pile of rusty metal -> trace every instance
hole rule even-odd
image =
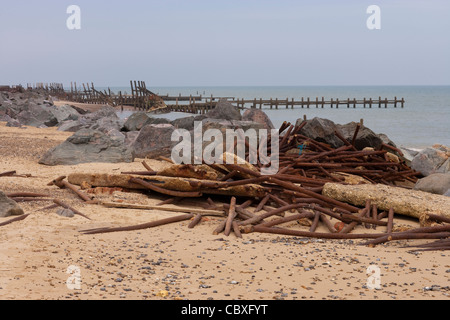
[[[437,242],[414,250],[450,250],[450,218],[428,213],[425,220],[432,221],[426,226],[405,230],[394,224],[396,213],[393,208],[381,210],[368,199],[363,206],[356,206],[321,194],[327,183],[352,184],[380,184],[410,188],[421,174],[413,170],[402,160],[401,152],[394,147],[385,145],[378,149],[357,150],[354,145],[359,129],[357,125],[352,141],[348,141],[336,131],[336,135],[345,144],[337,149],[309,138],[299,133],[303,127],[284,123],[280,129],[278,154],[280,171],[272,175],[263,175],[260,170],[265,166],[259,161],[255,166],[245,161],[221,164],[181,165],[172,164],[163,170],[155,171],[144,161],[145,172],[123,172],[115,175],[74,173],[54,180],[50,184],[76,193],[83,201],[108,207],[171,211],[185,214],[143,224],[123,227],[99,228],[79,231],[88,235],[145,229],[182,221],[191,220],[188,228],[194,228],[206,216],[220,217],[220,222],[212,231],[217,235],[223,232],[227,237],[233,232],[237,237],[253,232],[327,239],[369,239],[365,244],[373,246],[393,240],[414,239],[441,239]],[[85,191],[93,188],[112,188],[116,190],[130,190],[168,198],[154,206],[131,203],[98,201],[93,194]],[[356,233],[355,228],[358,224],[366,227],[356,229],[365,231]],[[68,207],[56,200],[54,205]],[[306,150],[298,147],[307,145]],[[374,231],[377,227],[384,232]],[[249,151],[251,146],[245,142]]]
[[[280,129],[279,147],[280,171],[273,175],[261,175],[263,165],[258,161],[257,165],[246,164],[174,165],[167,169],[156,172],[143,162],[147,170],[142,172],[123,172],[121,176],[82,174],[69,175],[69,181],[74,184],[101,187],[117,187],[150,191],[169,197],[156,206],[143,206],[120,203],[102,203],[109,207],[152,209],[166,210],[165,205],[177,203],[178,207],[166,209],[187,214],[141,225],[112,228],[102,228],[80,231],[86,234],[93,234],[144,229],[190,219],[189,229],[202,222],[202,217],[210,215],[222,217],[220,223],[212,232],[217,235],[223,232],[227,237],[232,231],[239,238],[244,233],[255,232],[328,239],[372,239],[366,245],[375,245],[392,240],[409,239],[439,239],[448,238],[450,234],[449,218],[429,214],[426,218],[435,225],[407,230],[395,230],[394,222],[395,210],[378,210],[376,205],[367,200],[365,207],[359,207],[322,195],[322,188],[327,183],[377,183],[408,188],[407,184],[413,185],[420,173],[412,170],[401,159],[401,152],[394,147],[383,145],[381,149],[358,150],[353,146],[359,130],[358,125],[352,142],[335,133],[344,142],[344,147],[334,148],[299,134],[302,127],[285,123]],[[368,229],[385,228],[384,232],[351,233],[360,223]],[[308,226],[309,230],[298,228],[283,228],[279,225],[294,222]],[[427,249],[438,248],[438,250],[450,249],[448,242],[440,242],[435,246]],[[195,208],[180,206],[184,204],[192,204],[192,198],[197,199],[194,203]],[[329,232],[316,232],[320,224]],[[301,153],[299,147],[306,144],[308,148]]]

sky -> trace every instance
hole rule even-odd
[[[18,0],[12,1],[0,0],[0,84],[23,84],[41,82],[58,82],[70,86],[71,81],[82,83],[92,82],[97,86],[128,86],[130,80],[145,80],[148,87],[181,86],[290,86],[313,85],[450,85],[450,0],[390,0],[386,1],[370,0],[333,1],[329,0],[146,0],[90,0]],[[66,22],[71,15],[66,12],[70,4],[80,7],[80,30],[68,30]],[[371,16],[366,9],[371,5],[378,5],[380,9],[381,29],[370,30],[366,23]]]

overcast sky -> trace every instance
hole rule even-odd
[[[371,1],[359,0],[350,1],[228,0],[129,0],[125,1],[81,0],[18,0],[12,1],[0,0],[0,84],[22,84],[40,82],[93,82],[98,86],[128,86],[130,80],[145,80],[148,86],[167,86],[352,85],[450,85],[450,1],[444,0]],[[69,16],[66,12],[68,5],[78,5],[81,9],[81,30],[69,30],[65,24]],[[370,15],[366,12],[368,5],[378,5],[381,9],[381,30],[369,30],[365,24]]]

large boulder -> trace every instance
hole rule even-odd
[[[270,130],[275,128],[272,122],[268,116],[263,111],[258,109],[253,108],[244,112],[242,119],[244,121],[248,121],[255,122],[263,124],[265,129]]]
[[[21,124],[36,127],[40,127],[45,126],[49,127],[54,126],[58,124],[58,120],[53,113],[50,106],[46,105],[38,105],[31,102],[26,109],[22,111],[17,115],[17,119]]]
[[[50,108],[50,112],[54,115],[57,120],[58,124],[62,123],[63,121],[72,120],[78,120],[80,114],[76,109],[69,105],[63,105],[58,107],[54,106]]]
[[[10,199],[1,191],[0,192],[0,217],[6,217],[19,215],[23,215],[24,213],[23,209],[14,201]]]
[[[225,99],[220,99],[215,108],[207,113],[205,115],[209,118],[215,119],[234,120],[242,120],[242,117],[240,112],[238,108],[236,107],[230,102]]]
[[[90,163],[94,162],[103,163],[115,163],[124,162],[129,163],[134,161],[131,148],[125,145],[125,139],[124,135],[113,134],[108,135],[100,131],[89,129],[81,129],[63,143],[48,151],[39,161],[40,164],[48,165],[52,166],[57,165],[73,165],[83,163]],[[114,131],[115,134],[120,132]]]
[[[344,142],[338,138],[335,132],[337,132],[349,142],[352,142],[355,131],[358,123],[354,122],[348,123],[343,125],[337,124],[330,120],[317,117],[307,121],[307,123],[299,133],[317,141],[329,144],[331,147],[336,148],[343,146]],[[362,125],[359,130],[355,142],[356,149],[361,150],[367,147],[378,148],[384,143],[395,147],[395,143],[390,140],[385,134],[377,134],[370,129]],[[297,126],[301,125],[304,120],[299,118],[296,123]]]
[[[101,109],[95,112],[89,113],[83,115],[79,115],[78,120],[70,120],[61,122],[57,131],[76,132],[81,129],[91,129],[101,131],[107,133],[111,130],[120,130],[123,126],[123,121],[118,117],[114,108],[110,107],[102,107]]]
[[[152,124],[165,124],[170,123],[170,121],[166,119],[162,118],[155,118],[153,117],[149,114],[145,112],[136,112],[131,115],[126,121],[123,126],[122,130],[125,131],[140,131],[144,126]]]
[[[329,144],[330,145],[335,148],[342,146],[343,142],[336,136],[335,131],[339,129],[333,121],[316,117],[310,120],[307,120],[307,124],[302,128],[299,133],[317,141]],[[303,120],[297,120],[297,125],[300,125]]]
[[[418,180],[418,181],[413,189],[432,193],[444,195],[450,188],[450,173],[434,173],[422,179]]]
[[[140,130],[139,134],[135,139],[132,145],[133,153],[135,157],[140,158],[154,158],[158,156],[169,156],[170,158],[172,147],[176,144],[171,141],[172,134],[175,129],[175,127],[170,124],[151,124],[145,126]]]
[[[421,151],[415,156],[411,162],[411,168],[422,173],[425,177],[434,173],[445,173],[450,172],[450,148],[440,145],[435,145],[432,147],[426,148]]]
[[[209,129],[219,129],[223,134],[224,139],[225,137],[227,129],[235,130],[237,129],[241,129],[245,132],[250,129],[254,129],[259,137],[259,130],[266,129],[265,124],[257,122],[247,121],[229,120],[217,119],[205,119],[201,122],[203,131],[204,132]]]
[[[359,151],[367,147],[371,147],[377,149],[381,147],[384,142],[381,136],[374,132],[370,129],[364,126],[361,126],[358,132],[357,137],[355,140],[355,146]],[[340,131],[345,139],[350,142],[352,142],[355,131],[358,124],[359,123],[353,122],[343,125],[337,125],[337,127]],[[387,136],[383,136],[388,140]]]

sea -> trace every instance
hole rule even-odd
[[[390,105],[386,108],[375,105],[365,108],[361,105],[353,106],[340,105],[339,108],[327,106],[323,108],[312,105],[309,109],[296,106],[292,109],[281,105],[278,110],[262,107],[273,123],[275,127],[279,127],[284,121],[295,123],[297,119],[306,116],[308,120],[316,117],[325,118],[340,124],[345,124],[353,121],[358,122],[363,119],[364,125],[377,133],[384,133],[399,147],[419,150],[435,144],[450,146],[450,86],[260,86],[197,87],[148,87],[148,89],[157,94],[175,96],[180,94],[184,96],[195,95],[201,95],[207,97],[233,97],[241,99],[291,99],[300,100],[309,98],[315,101],[316,97],[327,99],[339,100],[372,98],[405,99],[404,107]],[[166,114],[160,114],[154,116],[167,118],[170,120],[193,115],[177,112]],[[131,92],[130,87],[110,87],[113,92]],[[119,116],[123,118],[130,116],[130,112],[119,112]]]

